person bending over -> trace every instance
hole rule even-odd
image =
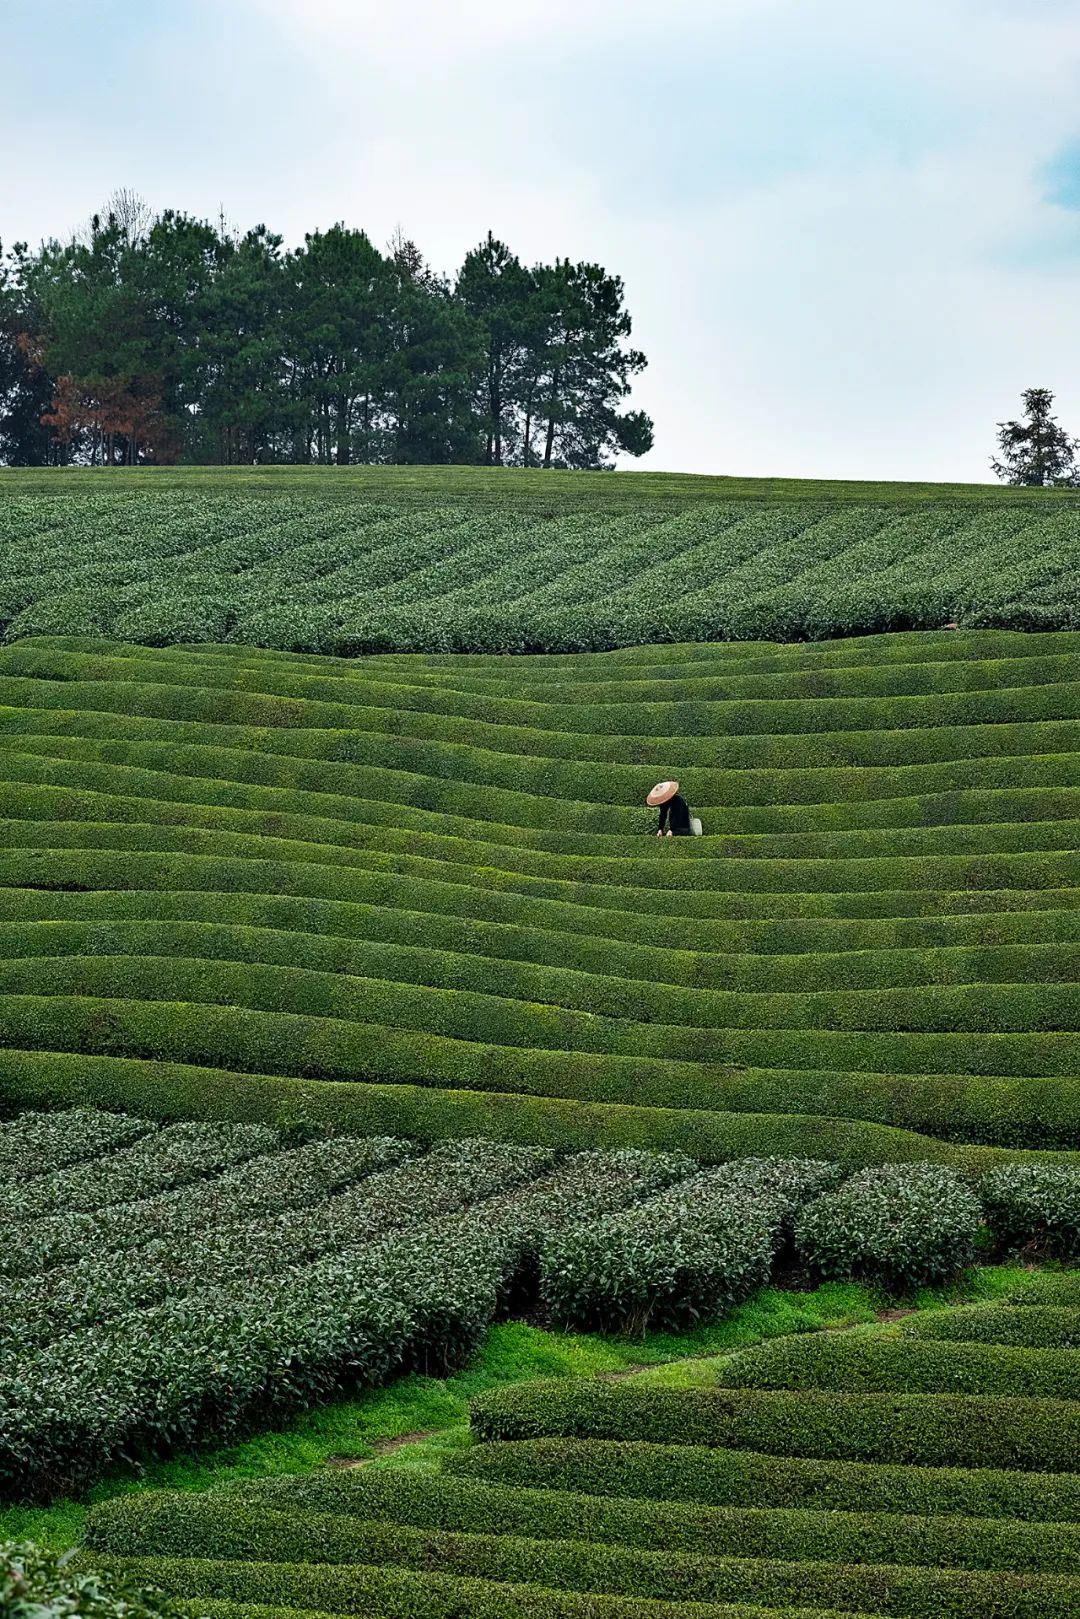
[[[679,781],[665,781],[657,784],[648,794],[646,801],[649,806],[659,808],[659,820],[656,836],[692,836],[695,831],[688,804],[679,791]]]

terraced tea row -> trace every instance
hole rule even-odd
[[[397,1139],[339,1137],[291,1146],[265,1124],[159,1124],[132,1118],[70,1109],[50,1116],[22,1115],[0,1126],[0,1497],[41,1498],[79,1486],[118,1463],[223,1436],[315,1402],[340,1388],[375,1383],[414,1367],[432,1370],[458,1365],[511,1302],[534,1304],[541,1242],[560,1230],[643,1202],[675,1183],[698,1178],[689,1159],[632,1152],[576,1155],[560,1160],[548,1151],[474,1140],[424,1150]],[[771,1189],[785,1166],[733,1169],[741,1219],[774,1234],[732,1290],[737,1297],[767,1278],[785,1214],[817,1184],[813,1174],[790,1165],[786,1201]]]
[[[956,620],[986,626],[1050,629],[1077,626],[1077,506],[1030,492],[1006,498],[845,500],[811,492],[807,498],[653,499],[467,503],[433,493],[397,504],[341,483],[334,493],[281,493],[277,498],[183,487],[173,491],[12,494],[0,512],[0,544],[6,558],[0,617],[7,636],[97,634],[152,644],[230,641],[292,650],[351,654],[388,651],[574,651],[668,641],[750,639],[794,640],[909,627],[932,628]]]
[[[568,1155],[475,1139],[428,1149],[398,1139],[339,1136],[291,1146],[265,1125],[210,1123],[155,1124],[148,1120],[76,1109],[48,1115],[22,1114],[0,1125],[0,1499],[44,1498],[92,1481],[112,1466],[234,1434],[346,1389],[380,1382],[411,1367],[437,1371],[459,1366],[498,1317],[513,1312],[557,1326],[684,1324],[718,1317],[768,1282],[778,1261],[790,1253],[802,1219],[831,1200],[844,1177],[834,1164],[804,1160],[747,1159],[703,1171],[685,1157],[627,1151]],[[978,1197],[947,1171],[919,1165],[870,1173],[907,1176],[908,1211],[897,1220],[912,1277],[950,1280],[970,1261],[982,1213]],[[1034,1233],[1069,1255],[1076,1250],[1067,1209],[1080,1198],[1080,1174],[1061,1187],[1034,1187],[1058,1211]],[[859,1273],[890,1278],[897,1267],[882,1253],[877,1269],[858,1258]],[[844,1259],[824,1274],[851,1274]]]
[[[196,1611],[239,1619],[263,1604],[388,1616],[607,1616],[611,1619],[706,1619],[845,1613],[924,1619],[1066,1619],[1080,1608],[1080,1476],[1073,1471],[1080,1430],[1077,1372],[1080,1309],[1044,1307],[1033,1290],[1030,1301],[917,1314],[894,1326],[774,1340],[701,1369],[698,1387],[666,1388],[645,1377],[620,1383],[564,1381],[496,1389],[473,1403],[474,1445],[451,1454],[438,1473],[395,1467],[236,1483],[203,1495],[161,1492],[109,1502],[91,1513],[88,1559],[155,1581]]]
[[[1080,1021],[1077,990],[1080,793],[1080,637],[969,632],[801,646],[682,647],[576,659],[306,659],[241,649],[157,650],[60,640],[22,641],[1,653],[0,1034],[4,1091],[13,1099],[87,1099],[172,1117],[306,1118],[353,1132],[421,1137],[485,1134],[546,1146],[639,1145],[684,1149],[712,1162],[754,1151],[834,1158],[848,1164],[928,1157],[978,1172],[1004,1150],[1074,1151],[1080,1143]],[[654,779],[677,771],[707,835],[656,843],[642,799]]]

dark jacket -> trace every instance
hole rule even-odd
[[[659,816],[659,831],[663,832],[670,826],[671,833],[676,836],[691,835],[691,828],[689,806],[681,794],[677,793],[672,799],[660,807]]]

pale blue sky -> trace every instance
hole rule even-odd
[[[384,242],[399,224],[446,271],[491,227],[525,258],[593,257],[624,276],[638,341],[652,362],[635,396],[657,419],[656,467],[751,474],[985,479],[996,419],[1015,413],[1021,387],[1053,387],[1065,422],[1080,432],[1080,0],[556,0],[526,9],[484,0],[170,0],[0,0],[0,152],[0,241],[65,233],[85,220],[116,186],[135,187],[154,205],[276,227],[291,241],[340,217]]]

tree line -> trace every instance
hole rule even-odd
[[[155,216],[131,193],[117,193],[108,211],[71,240],[45,242],[36,252],[19,243],[0,257],[0,462],[17,465],[173,463],[447,463],[588,468],[609,467],[616,452],[639,456],[652,446],[653,424],[644,412],[625,408],[632,381],[647,361],[633,346],[622,281],[597,264],[564,260],[528,266],[489,232],[452,279],[436,272],[401,232],[381,251],[364,232],[339,223],[290,249],[263,224],[242,234],[171,209]]]

